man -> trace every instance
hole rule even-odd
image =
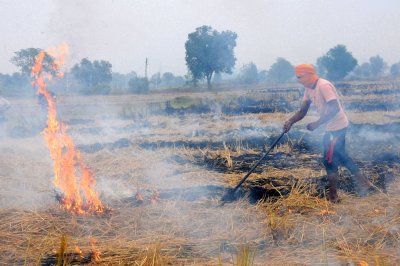
[[[365,178],[353,161],[345,152],[345,138],[346,132],[349,122],[347,117],[341,104],[335,87],[328,81],[317,76],[315,69],[311,64],[302,64],[295,67],[295,73],[299,83],[305,87],[305,91],[301,105],[300,110],[293,115],[290,119],[286,121],[283,127],[284,132],[288,132],[293,124],[304,118],[308,111],[312,102],[314,104],[320,116],[320,118],[306,126],[308,130],[312,131],[324,124],[326,131],[323,140],[324,153],[323,154],[324,165],[326,169],[328,178],[328,187],[327,200],[334,202],[338,201],[337,190],[336,185],[338,177],[338,166],[342,165],[349,169],[352,174],[360,196],[365,196],[372,187],[370,182]]]

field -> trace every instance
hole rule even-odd
[[[323,129],[308,133],[304,125],[317,117],[314,111],[292,129],[242,186],[235,201],[222,204],[221,196],[236,185],[280,133],[284,121],[292,115],[300,103],[302,91],[296,87],[274,88],[261,87],[205,92],[154,93],[147,95],[93,96],[58,96],[57,103],[60,119],[68,125],[68,131],[97,180],[96,190],[110,211],[101,215],[77,215],[69,213],[60,207],[53,183],[53,164],[41,132],[45,125],[46,114],[34,99],[9,99],[13,107],[6,113],[6,122],[1,126],[0,151],[0,265],[7,265],[320,265],[400,265],[400,259],[400,95],[400,85],[389,83],[338,84],[351,124],[347,137],[347,150],[376,188],[376,192],[366,197],[357,197],[348,169],[340,169],[339,203],[332,204],[324,199],[326,176],[320,157]]]

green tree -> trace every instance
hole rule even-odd
[[[282,83],[287,82],[294,78],[295,72],[294,74],[294,69],[291,63],[285,59],[283,58],[277,58],[276,62],[271,66],[268,72],[268,77],[269,81],[278,83]]]
[[[323,63],[323,59],[324,58],[320,57],[317,59],[316,66],[316,71],[318,76],[322,77],[326,77],[327,75],[327,70],[324,65]]]
[[[220,73],[215,73],[213,77],[212,83],[215,84],[221,84],[223,81],[222,74]]]
[[[146,77],[140,78],[142,77],[134,77],[130,79],[128,83],[128,90],[133,93],[145,93],[149,91],[149,82],[147,78]]]
[[[354,71],[353,71],[356,78],[367,79],[371,77],[371,67],[370,63],[366,63],[368,62],[364,63],[355,67]]]
[[[195,87],[199,86],[198,85],[198,81],[200,80],[194,78],[192,73],[189,71],[184,75],[184,79],[186,80],[186,85],[191,85]]]
[[[196,29],[196,31],[189,34],[188,39],[185,44],[186,54],[186,64],[195,84],[197,80],[200,80],[206,78],[208,90],[211,88],[211,80],[214,73],[227,73],[231,74],[236,60],[233,49],[235,48],[236,44],[237,34],[231,31],[225,31],[219,32],[213,29],[209,26],[203,26]]]
[[[126,74],[122,74],[117,72],[113,72],[112,75],[112,79],[111,84],[112,88],[120,91],[127,90],[129,80],[133,77],[135,77],[138,75],[133,71],[131,72]]]
[[[161,74],[162,73],[158,72],[154,74],[150,77],[149,83],[153,85],[153,87],[158,88],[160,86],[161,80]]]
[[[26,49],[22,49],[16,52],[14,56],[10,59],[10,62],[14,64],[20,71],[23,75],[29,76],[31,73],[32,67],[34,66],[35,62],[35,56],[39,54],[42,50],[43,49],[35,48],[28,48]],[[54,67],[54,58],[47,53],[45,53],[45,56],[43,62],[43,70],[52,74],[54,74],[58,71]]]
[[[162,74],[161,80],[162,86],[168,87],[173,85],[175,77],[172,72],[166,72]]]
[[[241,70],[239,75],[239,79],[240,83],[245,84],[253,84],[258,83],[258,70],[256,65],[252,62],[251,63],[244,65]]]
[[[326,55],[322,56],[323,57],[318,58],[317,63],[318,67],[323,71],[326,71],[326,77],[331,80],[338,81],[336,80],[341,80],[356,67],[357,61],[347,49],[345,45],[337,45],[329,50]]]
[[[77,81],[83,85],[81,91],[85,94],[106,94],[110,92],[110,83],[112,80],[112,64],[107,61],[102,60],[100,61],[96,60],[92,62],[86,58],[83,58],[80,63],[74,65],[71,71],[72,74]]]
[[[184,86],[186,81],[185,81],[184,77],[180,76],[175,76],[174,80],[174,84],[173,85],[177,87]]]
[[[388,67],[386,62],[378,55],[374,56],[369,59],[371,75],[374,78],[378,78],[382,76]]]
[[[0,95],[8,96],[25,95],[33,96],[36,91],[36,89],[31,87],[29,80],[29,76],[26,75],[19,72],[16,72],[11,75],[9,74],[1,74],[0,72]]]
[[[391,77],[395,79],[399,77],[400,75],[400,62],[393,64],[390,68],[390,73]]]
[[[268,71],[266,70],[261,70],[258,74],[258,78],[259,82],[266,82],[268,79]]]

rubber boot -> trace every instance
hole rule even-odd
[[[361,197],[364,197],[368,195],[373,191],[373,187],[371,183],[361,172],[357,172],[354,176],[354,182],[356,186],[356,190],[357,194]]]
[[[337,181],[337,174],[335,173],[331,173],[329,174],[328,175],[328,185],[327,200],[333,202],[338,202],[337,187],[336,185]]]

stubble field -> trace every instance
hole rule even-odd
[[[220,197],[230,188],[235,186],[280,133],[284,121],[290,117],[299,105],[302,90],[289,88],[275,89],[253,88],[233,91],[115,96],[58,96],[57,103],[60,119],[68,125],[68,131],[97,180],[96,191],[111,211],[103,215],[74,215],[60,208],[53,182],[53,165],[41,131],[45,126],[45,113],[34,99],[11,99],[12,106],[1,129],[0,150],[0,265],[74,265],[87,264],[110,265],[400,265],[400,149],[398,144],[400,136],[400,90],[393,84],[339,86],[351,124],[347,137],[347,150],[377,189],[376,193],[364,198],[356,196],[349,171],[340,168],[339,203],[331,204],[324,199],[325,173],[320,158],[323,128],[311,133],[305,130],[305,124],[316,118],[314,111],[293,128],[243,185],[235,201],[221,204]]]

